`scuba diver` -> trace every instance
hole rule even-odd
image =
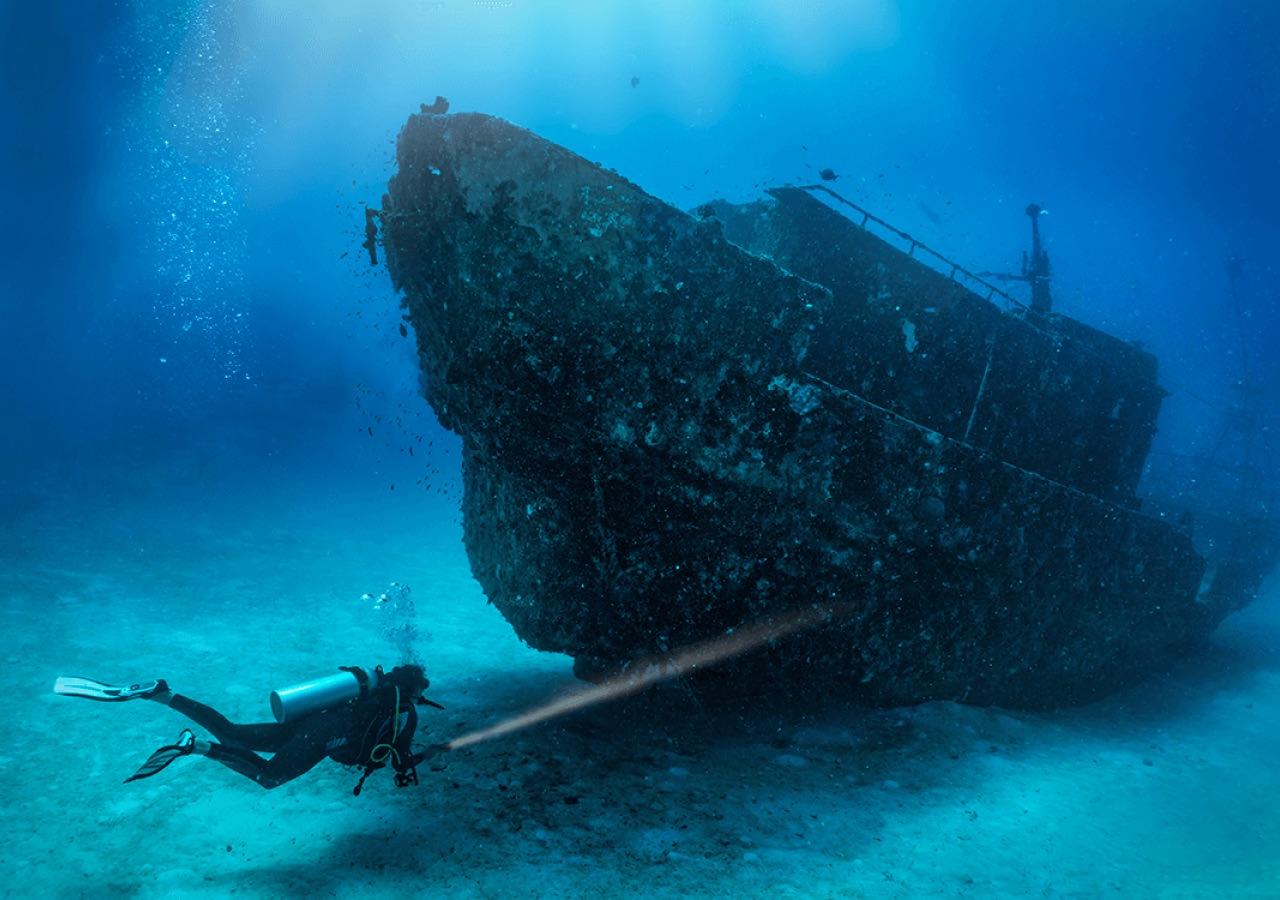
[[[415,766],[441,747],[415,753],[411,745],[417,725],[416,704],[444,708],[422,696],[430,684],[421,665],[404,664],[385,673],[380,665],[370,672],[357,667],[340,667],[339,673],[273,692],[270,699],[276,723],[235,724],[211,707],[172,691],[163,679],[120,687],[76,677],[59,677],[53,687],[56,694],[112,703],[144,698],[170,707],[213,734],[217,742],[198,740],[190,729],[183,729],[176,742],[157,749],[126,783],[154,776],[180,756],[201,755],[217,761],[269,790],[303,775],[326,757],[346,766],[363,766],[364,772],[353,792],[358,796],[368,775],[390,763],[398,788],[418,783]],[[273,754],[268,760],[258,752]]]

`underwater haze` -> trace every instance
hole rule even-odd
[[[103,2],[0,6],[4,238],[0,243],[0,650],[7,749],[0,892],[15,897],[325,896],[1280,897],[1280,515],[1275,506],[1280,474],[1280,6],[1272,3],[860,0],[447,0]],[[893,264],[976,273],[964,287],[1054,344],[1017,390],[1032,395],[1070,351],[1076,321],[1158,359],[1159,411],[1124,457],[1138,487],[1104,495],[970,437],[995,352],[978,342],[987,364],[961,439],[859,383],[841,384],[931,448],[939,445],[1106,522],[1141,520],[1130,547],[1101,546],[1079,566],[1130,550],[1186,590],[1144,594],[1159,651],[1134,679],[1099,664],[1091,684],[1059,703],[976,702],[948,686],[891,704],[778,672],[704,683],[703,670],[804,645],[816,621],[708,589],[736,626],[703,630],[654,619],[651,634],[602,661],[544,635],[612,646],[604,600],[572,628],[560,621],[542,542],[498,507],[535,511],[557,500],[539,479],[594,470],[554,403],[534,404],[523,429],[499,430],[525,377],[523,355],[476,359],[490,310],[446,336],[484,289],[499,299],[522,239],[492,228],[492,245],[467,245],[483,176],[465,172],[468,119],[456,113],[487,113],[579,156],[584,185],[623,179],[675,211],[754,202],[781,185],[819,185],[896,229],[876,232]],[[414,127],[455,148],[458,222],[430,218],[409,160]],[[271,692],[358,666],[340,688],[256,742],[183,705],[190,696],[237,722],[272,722]],[[705,238],[760,278],[840,297],[797,263],[737,245]],[[642,496],[686,460],[652,433],[633,442],[645,465],[609,473]],[[1029,203],[1051,260],[1052,315],[1031,309]],[[912,493],[909,506],[934,553],[960,503]],[[607,545],[648,540],[610,526],[597,501],[558,521]],[[582,232],[549,214],[528,272],[544,273]],[[1108,579],[1079,577],[1068,603],[1083,620],[1110,613]],[[1048,592],[1021,571],[985,570],[1003,608]],[[889,639],[866,650],[906,682],[917,662]],[[1239,588],[1221,624],[1177,631],[1212,605],[1215,589]],[[425,667],[431,707],[389,673],[402,663]],[[513,170],[494,176],[498,195],[554,189]],[[627,608],[643,567],[622,564],[608,597]],[[691,291],[718,275],[647,258]],[[1108,398],[1081,419],[1112,436],[1122,416]],[[824,623],[862,601],[856,579],[817,614]],[[463,384],[500,398],[483,415],[448,392]],[[1084,630],[1048,622],[1028,638],[1046,647]],[[1011,511],[989,510],[1049,527],[1052,502]],[[1049,431],[1062,417],[1045,402],[1019,426]],[[997,626],[986,639],[991,659],[1022,654]],[[973,610],[986,600],[957,586],[935,603]],[[725,547],[753,525],[716,515]],[[866,475],[878,497],[898,492],[886,469]],[[791,390],[788,415],[802,421],[816,402]],[[574,583],[603,571],[595,560],[555,576]],[[780,565],[803,593],[817,575]],[[94,680],[73,689],[49,690],[60,675]],[[533,297],[543,283],[530,276],[510,296]],[[915,376],[890,364],[886,391]],[[588,662],[617,664],[594,687]],[[739,494],[706,486],[708,508]],[[747,581],[772,598],[777,576]],[[915,324],[894,337],[915,352]],[[1063,554],[1088,541],[1069,531]]]

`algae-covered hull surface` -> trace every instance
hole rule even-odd
[[[1011,463],[985,448],[917,422],[907,401],[869,400],[812,352],[840,322],[842,293],[729,241],[721,220],[677,211],[623,178],[529,132],[487,115],[412,116],[398,139],[398,165],[381,212],[388,263],[415,332],[427,396],[443,423],[463,438],[465,542],[475,577],[521,638],[540,649],[571,653],[584,671],[600,671],[804,608],[828,608],[829,620],[721,667],[720,675],[744,674],[889,704],[941,699],[1037,707],[1079,702],[1139,678],[1208,634],[1228,607],[1197,600],[1205,565],[1187,536],[1155,518]],[[1117,458],[1146,453],[1141,419]],[[850,355],[858,353],[858,332],[848,330]],[[1132,477],[1123,475],[1114,490],[1132,490]],[[1135,376],[1137,394],[1158,397]],[[1030,417],[1025,430],[1049,426]]]

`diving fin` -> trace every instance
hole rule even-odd
[[[176,759],[181,756],[190,755],[195,749],[195,735],[188,729],[184,729],[175,744],[167,745],[156,750],[133,775],[126,779],[124,784],[156,775]]]
[[[169,688],[163,679],[137,683],[126,686],[111,685],[80,677],[59,676],[54,683],[54,693],[61,695],[106,702],[119,702],[141,698],[148,698]]]

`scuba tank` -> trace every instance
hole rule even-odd
[[[377,689],[382,672],[380,665],[370,673],[358,667],[341,667],[338,673],[304,682],[274,691],[270,694],[270,705],[277,723],[292,722],[311,713],[362,697]]]

